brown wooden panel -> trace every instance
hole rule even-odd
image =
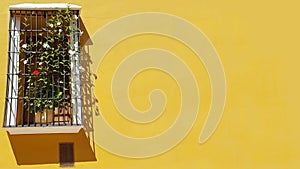
[[[74,144],[72,143],[60,143],[59,146],[59,153],[60,165],[61,167],[74,166]]]

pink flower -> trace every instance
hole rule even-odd
[[[69,37],[67,39],[69,43],[71,41],[71,37]]]
[[[38,76],[39,72],[38,70],[35,70],[33,73],[34,76]]]

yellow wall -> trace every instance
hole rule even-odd
[[[134,137],[149,137],[160,133],[170,126],[175,118],[179,109],[180,94],[174,80],[163,73],[155,71],[147,71],[137,76],[133,81],[130,87],[130,96],[137,109],[146,110],[150,106],[147,99],[149,91],[154,88],[161,88],[167,94],[168,100],[166,112],[155,122],[145,125],[131,123],[121,118],[114,107],[109,87],[111,78],[116,64],[120,62],[124,57],[137,50],[152,47],[165,49],[173,52],[185,60],[197,79],[201,100],[198,117],[191,131],[183,141],[168,152],[151,158],[139,159],[134,159],[122,157],[109,153],[96,144],[94,153],[98,161],[86,162],[78,162],[74,165],[79,168],[174,168],[239,169],[280,169],[284,168],[295,169],[300,168],[300,136],[299,127],[300,111],[299,107],[300,81],[298,76],[300,59],[299,42],[300,37],[299,8],[300,2],[296,0],[276,1],[268,1],[252,0],[246,1],[230,0],[226,1],[218,0],[154,0],[150,1],[132,0],[88,0],[84,1],[72,0],[67,2],[82,6],[81,17],[86,31],[83,35],[92,37],[94,33],[106,24],[125,15],[141,12],[161,12],[178,16],[192,23],[204,32],[214,45],[219,54],[226,75],[227,87],[227,98],[223,117],[214,135],[205,144],[198,144],[198,138],[209,109],[211,96],[210,91],[209,78],[200,60],[195,59],[194,53],[176,40],[156,35],[137,36],[124,40],[111,50],[100,65],[101,69],[95,70],[98,77],[95,81],[95,96],[98,101],[97,105],[103,115],[114,128],[123,134]],[[55,0],[28,1],[24,0],[0,0],[0,55],[2,59],[0,66],[0,124],[3,122],[8,43],[8,5],[29,2],[63,2]],[[22,141],[16,137],[9,137],[5,131],[0,129],[0,168],[18,167],[31,168],[55,168],[58,164],[17,165],[16,156],[13,152],[13,148],[22,147]],[[38,146],[55,141],[55,137],[47,136],[36,136]],[[64,141],[81,138],[73,135],[65,135]],[[74,144],[82,144],[87,140],[81,139]],[[26,135],[23,139],[30,142],[30,137]],[[37,162],[46,158],[44,153]],[[96,123],[98,118],[95,112],[94,117]],[[78,146],[79,151],[87,148]],[[94,59],[98,56],[90,56]],[[54,154],[56,150],[48,155]]]

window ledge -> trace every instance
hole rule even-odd
[[[8,131],[11,135],[28,134],[43,134],[60,133],[78,133],[83,126],[84,125],[80,125],[78,126],[59,126],[35,127],[3,127],[4,130]]]
[[[81,6],[76,5],[72,4],[62,3],[51,3],[43,4],[29,3],[26,3],[22,4],[18,4],[9,6],[9,9],[12,10],[51,10],[64,9],[68,7],[68,5],[71,10],[80,10],[81,8]]]

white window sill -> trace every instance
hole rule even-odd
[[[56,133],[78,133],[83,126],[84,125],[78,125],[76,126],[54,126],[36,127],[3,127],[4,130],[8,131],[10,135],[28,134],[39,134]]]

